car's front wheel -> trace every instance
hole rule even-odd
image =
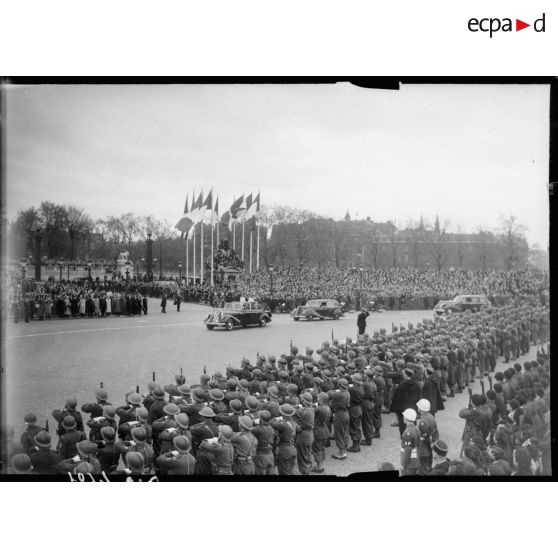
[[[213,325],[211,325],[207,324],[206,327],[209,330],[213,330],[215,326]]]
[[[231,331],[233,329],[234,325],[233,321],[232,319],[228,319],[225,324],[225,328],[227,331]]]
[[[261,317],[259,323],[260,327],[265,327],[267,325],[267,321],[265,317]]]

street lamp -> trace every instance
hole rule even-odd
[[[60,283],[62,280],[62,272],[64,267],[64,263],[60,260],[58,263],[59,270],[60,274]]]
[[[179,281],[181,284],[182,278],[182,263],[180,260],[178,264],[179,270]]]
[[[145,259],[143,256],[141,259],[142,264],[141,268],[142,266],[142,276],[143,276],[145,268]]]
[[[362,306],[363,302],[363,292],[362,294],[363,288],[363,276],[364,268],[362,265],[359,267],[360,275],[360,282],[359,301],[359,306]]]
[[[88,272],[88,276],[89,280],[91,280],[91,276],[92,264],[91,260],[88,260],[87,265]]]
[[[21,262],[22,292],[24,295],[26,291],[26,284],[25,286],[27,267],[27,260],[22,258]]]
[[[155,267],[157,263],[157,258],[155,258],[157,257],[153,258],[153,263]],[[152,275],[151,280],[153,280],[153,272]]]
[[[130,261],[127,261],[125,265],[126,280],[126,284],[128,287],[129,281],[129,276],[131,268]]]

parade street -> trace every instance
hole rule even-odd
[[[307,346],[316,349],[333,335],[341,340],[347,336],[356,338],[356,314],[349,313],[337,321],[294,322],[289,314],[274,315],[271,324],[264,328],[256,327],[236,329],[230,332],[222,330],[208,331],[201,321],[211,308],[196,304],[183,304],[179,314],[173,305],[167,306],[167,314],[161,313],[158,299],[150,299],[148,316],[96,319],[72,319],[12,324],[7,325],[7,357],[8,423],[19,428],[24,413],[31,409],[35,410],[41,425],[47,418],[54,427],[50,414],[53,409],[63,407],[66,396],[73,394],[80,405],[93,400],[95,391],[102,382],[113,405],[124,404],[123,395],[139,386],[143,394],[155,371],[157,383],[174,383],[174,375],[182,369],[188,384],[197,384],[205,365],[209,374],[224,370],[227,365],[238,366],[243,356],[254,362],[257,353],[279,355],[289,351],[291,340],[303,353]],[[372,446],[342,462],[327,458],[325,464],[326,474],[346,475],[354,472],[376,470],[382,462],[388,461],[398,466],[400,442],[398,429],[389,426],[395,416],[383,414],[382,438],[375,440]],[[446,401],[446,410],[437,416],[440,433],[450,448],[459,448],[464,421],[458,417],[458,411],[469,403],[467,390]],[[406,326],[433,316],[430,311],[390,311],[370,314],[367,331],[384,328],[391,332],[392,323]],[[474,392],[481,392],[478,379],[473,388]],[[500,361],[496,370],[504,369]],[[536,353],[532,348],[530,359]],[[328,455],[335,451],[331,446]],[[449,455],[453,459],[459,455]]]

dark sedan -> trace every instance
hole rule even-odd
[[[272,320],[271,313],[267,307],[258,302],[229,302],[221,309],[216,309],[204,319],[207,329],[212,330],[217,327],[223,327],[229,331],[236,327],[246,327],[250,325],[256,325],[260,327],[264,327]]]
[[[298,306],[292,313],[293,318],[296,322],[300,319],[312,320],[315,319],[323,320],[327,318],[337,320],[344,314],[340,304],[337,300],[329,299],[316,299],[307,301],[305,305]]]

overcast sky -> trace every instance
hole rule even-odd
[[[398,227],[422,215],[432,222],[436,214],[469,231],[478,226],[496,227],[499,214],[516,215],[528,228],[528,240],[546,248],[548,240],[548,86],[514,85],[404,85],[400,91],[379,91],[343,85],[261,85],[37,86],[9,88],[7,96],[7,216],[12,219],[18,211],[46,200],[83,206],[94,219],[131,211],[141,215],[151,214],[174,224],[182,214],[186,194],[213,186],[223,212],[238,194],[261,191],[261,203],[298,206],[338,219],[348,210],[353,218],[371,217],[374,221],[396,220]]]

